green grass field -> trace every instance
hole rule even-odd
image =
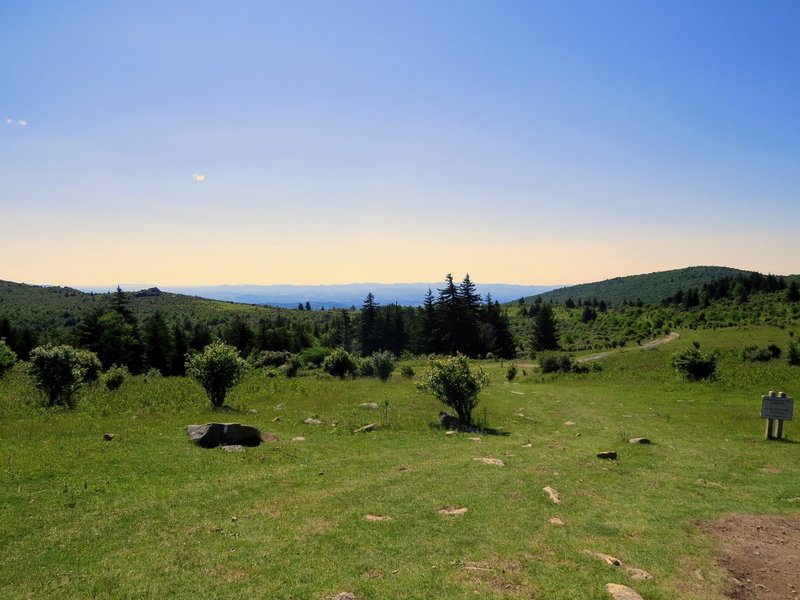
[[[759,398],[771,388],[800,395],[800,369],[780,360],[758,364],[741,362],[735,352],[750,343],[786,345],[788,334],[778,328],[732,329],[681,332],[683,338],[654,350],[614,354],[602,360],[603,372],[579,375],[543,376],[529,372],[508,385],[499,363],[482,363],[492,379],[476,412],[497,434],[446,434],[435,425],[441,405],[398,374],[386,385],[372,379],[341,381],[306,376],[289,380],[255,372],[229,396],[229,404],[257,413],[215,414],[197,384],[186,379],[134,377],[113,393],[98,385],[83,391],[74,412],[38,408],[39,397],[19,365],[0,382],[0,594],[7,598],[111,598],[160,597],[223,598],[324,598],[348,591],[360,599],[407,598],[608,598],[606,582],[628,584],[648,600],[721,599],[729,577],[714,560],[715,544],[698,526],[727,513],[788,514],[800,512],[800,434],[795,421],[787,424],[785,443],[764,441]],[[186,424],[237,420],[276,434],[280,439],[240,453],[201,449],[188,442]],[[669,354],[696,340],[721,352],[717,381],[692,384],[678,379],[668,365]],[[609,566],[583,550],[610,554],[653,575],[652,581],[635,581],[622,568]],[[469,508],[464,516],[441,516],[437,510],[445,506]],[[564,503],[555,506],[543,490],[548,485],[559,491]],[[379,424],[377,431],[353,435],[350,431],[371,421]],[[616,449],[618,461],[599,460],[595,454]],[[505,467],[481,464],[479,457],[501,458]],[[629,437],[650,437],[651,445],[630,445]],[[324,425],[304,425],[308,416],[319,416]],[[378,411],[358,407],[365,402],[379,403]],[[368,521],[367,514],[389,519]]]

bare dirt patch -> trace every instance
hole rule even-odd
[[[800,515],[784,516],[729,515],[706,527],[720,542],[719,564],[729,571],[732,578],[730,587],[726,592],[727,597],[739,600],[775,600],[800,599]]]

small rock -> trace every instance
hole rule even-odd
[[[256,414],[257,412],[257,410],[253,408],[247,410],[247,413],[252,414]]]
[[[532,444],[529,442],[521,446],[524,448],[532,448]]]
[[[604,459],[608,459],[613,460],[617,459],[617,452],[615,451],[606,451],[596,454],[597,458]]]
[[[445,435],[452,436],[456,435],[457,432],[453,430],[449,430],[445,432]]]
[[[244,452],[245,448],[241,445],[225,445],[221,447],[223,448],[222,449],[227,452]]]
[[[305,425],[306,424],[313,425],[320,425],[324,422],[318,419],[313,417],[309,417],[304,420]]]
[[[561,526],[564,525],[564,521],[561,519],[557,517],[553,517],[548,520],[549,524],[557,525]]]
[[[281,418],[279,417],[274,417],[272,420],[272,422],[280,422],[281,420]]]
[[[381,522],[392,521],[393,519],[392,517],[388,516],[372,514],[365,515],[365,520],[371,522]]]
[[[254,427],[237,423],[209,423],[204,425],[187,425],[186,429],[190,439],[199,445],[208,448],[227,445],[239,445],[256,446],[261,443],[261,432]]]
[[[629,441],[630,444],[649,444],[652,442],[647,438],[641,437],[637,437],[635,438],[631,438]]]
[[[609,583],[606,587],[607,590],[615,600],[643,600],[643,598],[636,592],[630,588],[621,584]]]
[[[342,592],[334,596],[330,596],[326,597],[326,600],[358,600],[354,594],[347,592]]]
[[[471,438],[467,438],[471,441],[480,442],[482,441],[480,437],[469,437]]]
[[[277,411],[284,410],[285,410],[285,403],[280,403],[274,407],[274,410],[279,410]]]
[[[279,437],[275,434],[270,432],[265,432],[267,433],[262,434],[262,441],[267,442],[275,442],[279,441]]]
[[[354,435],[356,433],[360,433],[372,431],[376,429],[377,425],[377,423],[371,423],[353,431]]]
[[[632,567],[627,567],[626,570],[627,574],[634,580],[641,580],[641,581],[654,579],[651,574],[644,570]]]
[[[363,403],[359,405],[360,408],[367,409],[375,410],[379,409],[379,405],[377,403],[373,402],[369,402],[367,403]]]
[[[607,564],[613,566],[621,566],[622,562],[618,558],[602,553],[596,552],[589,550],[584,550],[583,553],[589,555],[593,556],[603,561]]]
[[[468,512],[468,507],[461,507],[445,506],[438,509],[438,513],[445,516],[462,516]]]
[[[556,504],[560,504],[563,500],[560,494],[556,490],[549,486],[542,488],[549,496],[552,502]]]
[[[485,457],[473,458],[474,461],[481,462],[485,464],[490,465],[501,467],[505,467],[505,463],[501,460],[496,458]]]
[[[520,412],[516,413],[514,413],[513,416],[521,418],[523,418],[525,417],[524,413]]]
[[[459,419],[455,416],[449,414],[444,411],[440,411],[438,418],[440,423],[445,429],[450,430],[456,429],[460,428],[461,424]]]
[[[306,441],[306,438],[302,436],[296,436],[292,438],[292,441],[297,442],[302,442]]]
[[[525,395],[525,393],[524,392],[512,390],[511,392],[512,394],[521,395]]]
[[[576,425],[576,423],[571,421],[567,421],[563,424],[566,426],[572,426]]]
[[[116,434],[110,433],[105,433],[103,437],[104,440],[106,441],[110,441],[114,439],[115,435]]]

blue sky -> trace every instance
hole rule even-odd
[[[799,2],[203,2],[5,2],[0,7],[0,210],[0,278],[36,283],[91,284],[138,281],[171,284],[439,281],[445,273],[470,273],[476,282],[573,283],[699,264],[716,264],[784,274],[800,272],[795,239],[800,207],[800,8]]]

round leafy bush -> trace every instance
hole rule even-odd
[[[681,375],[692,381],[699,381],[713,378],[716,370],[717,360],[716,354],[712,352],[703,352],[696,345],[672,354],[670,361],[671,366]]]
[[[395,357],[393,353],[389,351],[377,351],[372,354],[371,359],[375,369],[375,373],[381,381],[387,381],[390,377],[395,368]]]
[[[77,392],[85,382],[86,371],[85,360],[76,349],[68,345],[57,345],[48,344],[31,349],[28,371],[36,386],[46,394],[49,406],[62,405],[72,409],[75,405]]]
[[[322,361],[322,370],[331,375],[344,379],[347,375],[356,373],[357,367],[356,358],[351,354],[342,348],[336,348]]]
[[[417,384],[417,389],[422,392],[431,394],[443,403],[455,410],[462,426],[470,426],[472,422],[472,413],[478,403],[478,395],[481,389],[489,383],[488,377],[481,368],[471,369],[467,357],[460,354],[456,356],[442,359],[432,359]]]
[[[405,378],[410,379],[414,377],[415,373],[414,369],[409,365],[406,364],[401,367],[400,372],[401,376]]]
[[[189,376],[195,379],[201,384],[212,403],[216,407],[222,406],[227,394],[246,373],[248,366],[245,360],[240,357],[238,349],[218,340],[206,346],[202,352],[190,354],[186,362],[186,371]]]
[[[130,374],[126,366],[112,365],[106,372],[103,377],[104,383],[106,387],[109,391],[117,391]]]

